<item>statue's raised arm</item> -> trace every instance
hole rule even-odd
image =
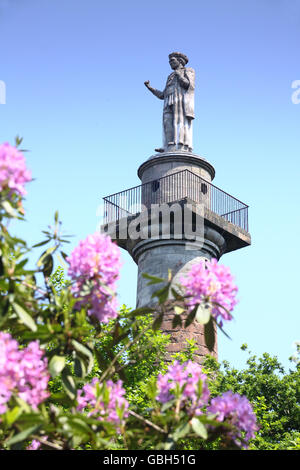
[[[156,96],[160,99],[164,99],[164,93],[162,91],[155,89],[154,88],[150,86],[150,82],[149,80],[144,82],[145,85],[148,89],[150,91]]]
[[[169,63],[173,71],[168,77],[164,91],[158,90],[152,87],[149,81],[144,82],[145,86],[158,98],[164,100],[163,115],[163,148],[156,149],[156,151],[163,152],[178,150],[192,152],[192,122],[194,118],[194,101],[195,71],[191,68],[185,67],[188,62],[188,58],[183,54],[178,52],[174,52],[169,55]]]

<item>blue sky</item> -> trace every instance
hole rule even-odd
[[[100,220],[97,212],[102,197],[139,184],[137,168],[161,143],[161,119],[162,103],[147,91],[142,82],[148,79],[156,88],[163,88],[169,70],[168,54],[175,50],[183,51],[190,58],[190,66],[196,70],[196,118],[194,124],[194,151],[212,163],[217,171],[214,184],[248,204],[252,246],[224,256],[220,261],[230,267],[239,287],[239,304],[235,311],[235,319],[226,329],[233,341],[219,335],[219,360],[227,359],[236,367],[243,366],[246,355],[239,350],[244,341],[257,356],[265,351],[277,355],[285,366],[294,350],[293,341],[300,340],[299,315],[299,164],[300,106],[292,103],[292,82],[300,79],[299,56],[300,32],[300,0],[191,0],[185,3],[179,0],[110,2],[61,0],[0,0],[0,36],[1,52],[0,79],[6,83],[6,105],[0,105],[0,142],[13,141],[17,134],[23,136],[27,161],[35,179],[29,186],[25,205],[27,221],[19,230],[32,244],[40,240],[40,232],[52,222],[54,211],[58,208],[66,232],[74,235],[70,249],[81,239],[95,231]],[[119,285],[120,302],[135,306],[137,266],[124,251],[122,275]]]

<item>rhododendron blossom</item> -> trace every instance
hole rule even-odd
[[[33,439],[31,443],[26,447],[26,450],[42,450],[41,447],[42,443],[38,440],[37,439]],[[42,437],[47,440],[48,438],[47,434]]]
[[[236,294],[238,289],[234,283],[229,268],[219,264],[215,258],[209,261],[202,260],[198,263],[193,264],[190,271],[179,280],[185,289],[186,303],[191,311],[197,304],[206,303],[211,304],[211,315],[222,324],[222,320],[232,320],[231,312],[237,303]]]
[[[13,339],[9,333],[0,332],[0,414],[6,412],[7,408],[7,404],[13,394],[14,393],[28,404],[34,409],[50,395],[47,390],[48,382],[50,377],[47,368],[47,358],[43,357],[45,353],[40,349],[38,340],[31,342],[27,347],[20,349],[17,341]]]
[[[106,420],[118,425],[122,424],[124,418],[128,418],[128,402],[124,397],[125,391],[122,385],[122,381],[119,380],[115,383],[109,380],[104,385],[100,384],[98,378],[94,378],[91,383],[83,386],[83,389],[78,391],[77,398],[78,403],[77,410],[81,411],[85,408],[88,412],[88,416],[93,416],[101,420]],[[121,413],[122,418],[121,420],[117,410]]]
[[[233,426],[233,430],[228,431],[230,436],[238,446],[246,447],[246,444],[250,439],[255,437],[255,433],[258,429],[256,422],[256,417],[247,398],[231,391],[227,391],[222,395],[212,399],[211,404],[206,411],[216,415],[216,419],[221,422],[225,421],[229,423]],[[240,431],[245,431],[245,437],[241,440],[242,435]]]
[[[19,151],[16,147],[12,146],[7,142],[0,145],[0,191],[3,191],[9,189],[9,193],[10,197],[14,192],[21,196],[25,196],[26,192],[24,185],[31,180],[31,172],[26,168],[26,164],[25,159],[21,151]]]
[[[114,293],[116,286],[116,281],[119,277],[120,259],[120,251],[117,245],[111,241],[109,237],[96,232],[80,242],[67,259],[69,263],[69,268],[68,273],[75,282],[72,286],[72,291],[75,297],[82,298],[77,302],[77,306],[88,305],[88,314],[93,315],[98,318],[100,322],[106,323],[111,319],[117,317],[117,302]]]
[[[170,365],[164,375],[160,374],[157,379],[158,394],[156,398],[162,403],[166,403],[175,397],[176,389],[180,395],[181,406],[187,406],[189,413],[200,414],[202,406],[207,403],[210,395],[206,382],[207,376],[203,373],[200,365],[191,361],[180,364],[179,361],[175,361],[174,364]],[[199,390],[201,390],[200,397],[199,394]]]
[[[41,445],[40,441],[39,441],[35,439],[34,439],[29,446],[26,447],[26,450],[38,450],[40,449]]]

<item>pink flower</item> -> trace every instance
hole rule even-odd
[[[77,400],[78,404],[77,409],[79,412],[86,408],[88,412],[88,416],[94,416],[101,420],[106,420],[118,425],[123,423],[123,419],[128,417],[128,407],[129,405],[127,401],[124,397],[125,391],[122,385],[122,381],[119,380],[115,383],[109,380],[104,384],[100,384],[98,378],[94,378],[90,384],[86,384],[83,389],[78,391]]]
[[[206,382],[207,376],[202,371],[201,366],[191,361],[180,364],[179,361],[175,361],[174,364],[170,365],[165,375],[159,374],[157,381],[158,393],[156,399],[162,403],[165,403],[175,398],[176,390],[180,393],[181,406],[187,406],[189,414],[201,414],[201,409],[208,401],[210,394]],[[201,393],[199,397],[199,385],[201,385]]]
[[[14,392],[34,409],[49,396],[49,392],[47,391],[48,383],[50,377],[47,368],[47,360],[44,356],[44,352],[39,347],[38,341],[31,342],[26,348],[20,349],[17,341],[11,338],[11,334],[0,332],[0,414],[6,412],[7,408],[7,404]]]
[[[117,317],[117,303],[114,294],[116,287],[116,281],[119,277],[120,259],[120,251],[116,244],[108,237],[96,232],[94,235],[89,235],[85,240],[81,241],[68,258],[69,266],[68,272],[74,282],[72,289],[74,296],[81,299],[78,301],[77,306],[88,305],[88,315],[94,315],[101,322],[107,323],[111,319]]]
[[[217,414],[216,419],[221,422],[225,421],[230,423],[232,425],[233,429],[229,431],[229,435],[238,446],[246,447],[248,441],[255,436],[255,431],[259,430],[256,422],[256,417],[247,398],[231,391],[228,391],[217,397],[212,399],[211,404],[208,408],[207,411],[213,414]],[[245,431],[245,437],[241,439],[242,436],[241,431]]]
[[[47,389],[49,378],[47,367],[48,363],[46,358],[43,358],[44,352],[39,347],[38,341],[34,341],[29,344],[22,352],[20,360],[20,370],[22,370],[22,374],[19,378],[18,388],[20,397],[35,409],[43,401],[49,396]]]
[[[38,440],[34,439],[29,446],[27,446],[26,450],[39,450],[39,449],[41,445],[41,444]]]
[[[26,192],[24,185],[31,180],[31,175],[30,171],[26,168],[26,164],[25,159],[22,153],[15,147],[6,142],[0,145],[0,192],[7,189],[11,190],[9,191],[10,197],[14,192],[21,196],[25,196]]]
[[[236,297],[237,287],[234,283],[229,268],[219,264],[215,258],[210,261],[203,260],[198,263],[193,265],[190,271],[185,276],[180,279],[181,284],[185,287],[186,303],[191,311],[197,304],[205,302],[210,303],[212,307],[211,313],[216,320],[222,325],[222,320],[232,320],[231,312],[237,303]]]

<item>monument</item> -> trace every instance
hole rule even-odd
[[[236,198],[221,190],[212,183],[215,176],[215,169],[205,158],[193,153],[192,132],[194,113],[195,71],[187,66],[188,57],[181,52],[174,52],[169,55],[169,63],[173,71],[168,77],[164,90],[160,91],[152,87],[149,81],[144,81],[145,85],[155,96],[163,101],[163,145],[155,150],[155,154],[151,156],[140,165],[137,172],[142,184],[104,198],[104,223],[102,230],[110,235],[120,247],[128,251],[138,266],[137,297],[137,307],[154,306],[157,301],[152,295],[160,286],[149,282],[142,274],[144,273],[166,279],[171,270],[175,286],[182,275],[189,271],[193,263],[197,263],[202,259],[220,258],[224,254],[250,245],[251,241],[248,226],[248,206]],[[208,352],[217,356],[217,343],[212,351],[208,351],[204,339],[204,327],[195,321],[187,328],[172,328],[172,319],[175,313],[170,311],[164,317],[161,327],[164,332],[170,335],[169,355],[182,349],[188,339],[195,339],[197,346],[196,358],[200,363]]]
[[[191,68],[184,67],[188,62],[188,58],[183,54],[178,52],[174,52],[169,55],[169,63],[174,72],[168,76],[167,82],[164,90],[160,91],[151,87],[149,81],[144,82],[145,86],[158,98],[164,100],[163,115],[163,147],[155,150],[161,152],[168,150],[182,149],[192,151],[192,124],[194,117],[194,99],[195,77],[195,71]]]

